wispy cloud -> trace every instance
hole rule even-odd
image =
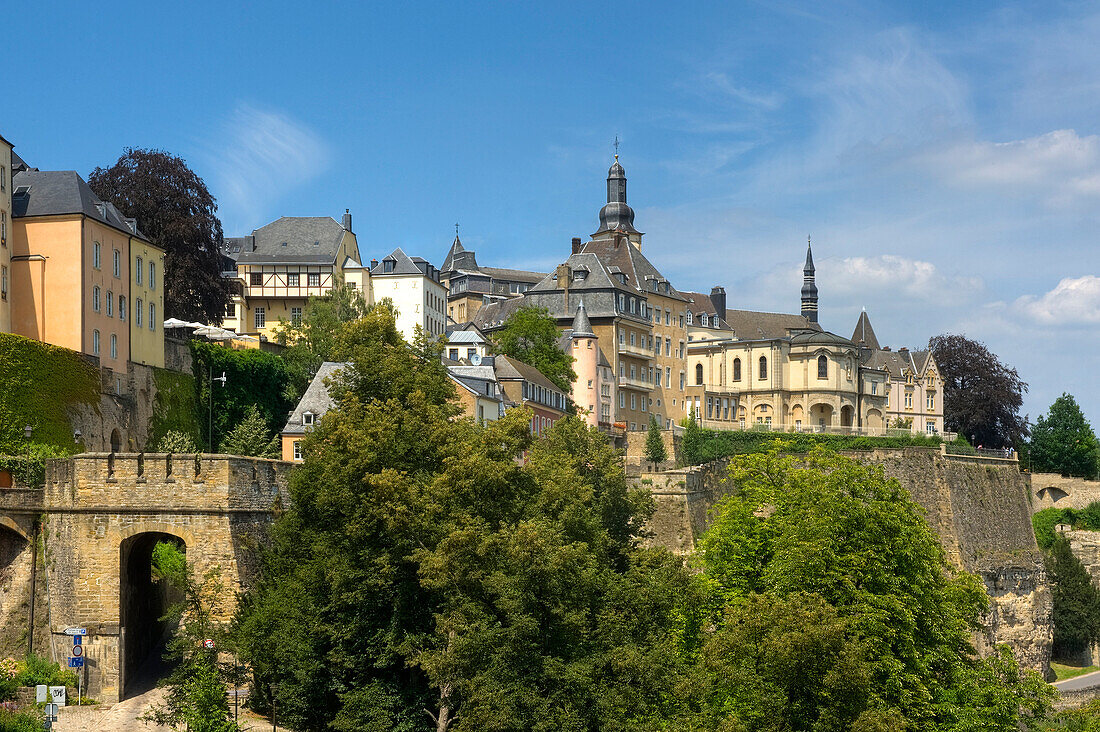
[[[261,225],[269,214],[271,207],[290,191],[304,184],[324,170],[329,165],[329,148],[320,137],[305,125],[278,111],[241,102],[214,131],[203,152],[208,168],[213,169],[214,187],[227,234]]]

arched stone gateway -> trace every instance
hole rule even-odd
[[[139,674],[143,666],[158,667],[154,655],[163,653],[165,640],[172,629],[164,618],[170,606],[181,599],[177,590],[169,586],[166,581],[155,576],[151,562],[153,548],[160,542],[172,543],[185,552],[186,548],[180,537],[160,532],[143,532],[123,540],[119,548],[119,562],[120,596],[119,600],[120,696],[125,697],[145,690],[155,682],[155,677],[142,678]]]
[[[843,405],[840,412],[841,426],[844,427],[853,427],[853,407],[849,405]]]

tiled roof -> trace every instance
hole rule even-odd
[[[330,217],[284,217],[253,231],[251,237],[232,239],[234,243],[242,241],[249,245],[242,248],[236,260],[240,263],[301,263],[334,264],[345,232],[341,224]]]
[[[409,257],[401,248],[397,248],[389,255],[378,262],[371,270],[372,276],[403,275],[427,275],[430,264],[420,257]],[[385,272],[385,260],[394,260],[393,270]]]
[[[90,218],[104,223],[129,235],[133,235],[148,241],[133,219],[128,219],[112,204],[103,202],[76,171],[49,171],[28,170],[17,173],[12,180],[12,217],[27,217],[72,214],[83,214]],[[27,190],[20,195],[13,195],[22,189]]]
[[[521,361],[499,354],[495,359],[495,366],[497,378],[501,380],[524,380],[530,383],[536,384],[559,394],[564,392],[534,367]]]
[[[821,331],[821,327],[801,315],[727,309],[725,318],[727,325],[740,340],[766,340],[788,337],[792,331],[807,330]]]
[[[609,268],[614,266],[627,275],[629,283],[642,292],[653,292],[652,282],[667,283],[669,282],[642,253],[638,248],[622,237],[617,241],[613,238],[592,240],[584,244],[580,252],[595,254]],[[659,291],[657,294],[673,298],[683,299],[681,294],[669,284],[669,292]]]
[[[348,364],[340,362],[324,362],[320,367],[295,408],[291,413],[283,430],[283,434],[304,434],[303,414],[310,411],[318,422],[334,406],[334,402],[325,383],[326,379],[332,377]]]

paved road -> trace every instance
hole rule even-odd
[[[1054,683],[1053,686],[1061,691],[1074,691],[1096,687],[1100,686],[1100,671],[1097,671]]]

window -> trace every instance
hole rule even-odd
[[[299,273],[288,273],[287,278],[287,285],[290,287],[299,287],[300,283],[300,277]]]
[[[713,397],[707,397],[707,417],[708,419],[712,418],[713,414]]]
[[[472,347],[467,349],[467,359],[473,359],[477,352],[477,349]]]
[[[0,166],[0,191],[6,190],[6,169],[4,166]]]
[[[817,365],[818,379],[826,379],[828,376],[828,361],[825,355],[818,356]]]
[[[631,363],[630,368],[630,376],[631,380],[635,380],[636,378],[636,365]]]
[[[5,300],[7,299],[8,282],[7,284],[8,276],[8,271],[6,266],[0,266],[0,299]]]
[[[292,325],[296,326],[300,326],[302,321],[302,307],[291,307],[291,321]]]
[[[293,441],[293,460],[302,460],[301,445],[300,441]]]
[[[685,387],[685,375],[683,371],[681,371],[679,377],[679,387],[682,392]]]
[[[630,407],[632,410],[636,410],[637,406],[636,405],[636,395],[632,393],[630,396]]]
[[[878,387],[878,382],[876,381],[872,381],[871,384],[871,394],[873,395],[877,395]]]
[[[101,265],[101,246],[99,242],[93,242],[93,267],[96,269],[100,269]]]
[[[148,287],[151,289],[155,289],[156,285],[155,280],[155,265],[154,261],[149,263],[149,268]]]
[[[666,378],[666,387],[671,388],[671,368],[667,366],[665,370]]]
[[[632,347],[636,345],[636,334],[632,332],[630,334],[630,346],[633,346]]]
[[[99,330],[93,330],[92,337],[92,347],[93,355],[99,355],[100,349],[100,334]]]
[[[263,274],[260,272],[250,272],[250,286],[262,286],[263,282]]]
[[[136,258],[135,269],[134,271],[136,284],[141,285],[143,280],[143,260],[140,256]]]
[[[6,216],[6,212],[0,211],[0,246],[6,246],[6,223],[7,225]]]
[[[92,296],[92,307],[95,312],[100,312],[100,290],[99,286],[94,286]]]
[[[112,359],[118,359],[117,338],[117,334],[111,334],[110,339],[110,353]]]
[[[632,297],[630,300],[630,312],[634,315],[637,311],[637,303],[636,299]]]
[[[307,273],[307,287],[320,287],[320,273]]]
[[[689,326],[693,324],[693,316],[691,312],[687,312],[687,325],[690,325]]]
[[[647,401],[648,401],[647,397],[643,396],[642,396],[640,402],[641,400],[641,411],[647,411]]]
[[[904,396],[904,403],[906,409],[913,409],[913,388],[906,388]]]
[[[256,307],[254,310],[254,329],[263,329],[266,325],[266,316],[265,307]]]
[[[670,311],[666,309],[665,312],[665,325],[671,325],[671,313]]]
[[[458,348],[448,348],[448,356],[451,360],[456,361],[459,359],[459,352]]]
[[[759,379],[767,379],[767,359],[764,355],[759,358]]]
[[[135,314],[135,322],[136,326],[140,328],[142,326],[143,316],[143,301],[139,297],[136,301]]]
[[[156,308],[155,303],[149,302],[149,319],[148,326],[150,330],[155,330],[156,322]]]
[[[303,413],[302,419],[304,426],[310,426],[314,425],[315,421],[315,415],[311,412],[307,411]]]
[[[735,358],[733,361],[733,381],[740,381],[742,377],[741,370],[741,362],[740,358]]]
[[[926,396],[926,408],[929,410],[934,410],[935,406],[935,397],[934,393],[928,393]]]
[[[119,319],[125,323],[126,317],[126,297],[123,295],[119,295],[118,301]]]
[[[625,313],[625,296],[620,293],[618,298],[619,310]]]
[[[695,366],[696,379],[695,381],[696,385],[703,385],[703,365],[700,363]]]
[[[236,316],[236,308],[235,303],[231,302],[226,305],[226,316],[232,318]]]
[[[624,410],[625,406],[625,393],[621,391],[619,393],[619,408]]]
[[[106,294],[106,298],[105,302],[106,306],[106,315],[109,317],[113,317],[114,301],[114,295],[112,290],[108,290]]]
[[[708,316],[705,312],[700,315],[700,324],[704,327],[708,326]]]
[[[121,252],[117,249],[113,249],[113,273],[116,278],[121,277]]]
[[[724,397],[722,401],[723,405],[722,420],[729,420],[729,399]]]
[[[926,434],[931,435],[936,433],[936,429],[935,422],[929,419],[926,423]]]

